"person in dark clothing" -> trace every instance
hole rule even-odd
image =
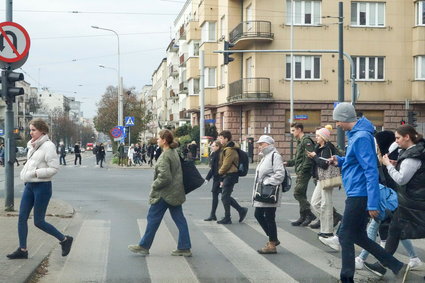
[[[212,191],[212,206],[209,218],[204,219],[204,221],[216,221],[217,219],[216,215],[216,211],[218,204],[218,197],[222,190],[220,186],[220,177],[218,173],[219,159],[221,152],[222,144],[218,141],[214,141],[211,146],[212,152],[210,158],[210,169],[206,177],[206,183],[213,179],[213,183],[211,193]]]
[[[196,160],[197,156],[197,153],[198,147],[196,143],[196,141],[192,141],[190,145],[189,146],[189,150],[191,157],[192,160]]]
[[[81,153],[80,144],[77,142],[74,146],[74,152],[75,156],[74,165],[77,165],[77,160],[79,160],[79,165],[81,165]]]
[[[66,155],[65,146],[63,142],[60,142],[59,150],[60,158],[60,165],[62,165],[66,166],[66,161],[65,159]]]
[[[188,146],[186,143],[183,147],[182,154],[183,154],[183,158],[185,161],[188,157],[189,151]]]
[[[101,143],[96,147],[98,147],[96,155],[96,158],[97,162],[100,162],[100,167],[103,168],[103,163],[105,159],[105,155],[106,155],[105,149],[103,145],[103,143]]]
[[[124,166],[124,161],[126,157],[125,154],[125,150],[123,142],[122,144],[121,142],[118,148],[118,159],[119,157],[118,165],[120,165]]]
[[[146,158],[147,151],[146,146],[144,143],[141,147],[141,164],[146,163],[147,163]]]
[[[153,160],[155,156],[155,146],[154,144],[150,144],[148,147],[148,150],[147,150],[149,158],[149,162],[148,162],[151,168],[153,165]]]
[[[100,154],[99,156],[99,143],[95,143],[97,144],[93,147],[93,154],[95,155],[96,161],[96,165],[99,165],[99,160],[100,162],[99,158]]]
[[[156,145],[155,154],[155,161],[157,161],[160,156],[162,152],[162,151],[161,147],[157,146]]]
[[[235,184],[238,183],[239,177],[238,173],[239,159],[239,155],[237,151],[238,148],[232,140],[232,135],[230,131],[222,131],[218,138],[224,149],[221,152],[219,162],[219,173],[221,180],[220,185],[222,188],[222,201],[225,213],[225,217],[220,220],[216,222],[219,224],[232,224],[231,217],[230,208],[231,206],[237,210],[239,214],[239,222],[242,222],[245,218],[247,214],[248,208],[240,206],[236,200],[231,196]]]
[[[413,127],[409,125],[403,125],[397,128],[395,135],[397,144],[402,149],[396,162],[391,161],[387,155],[384,155],[382,159],[383,164],[387,167],[388,173],[391,177],[398,185],[397,193],[398,197],[399,205],[393,216],[389,229],[389,233],[385,247],[385,251],[393,255],[397,249],[400,240],[407,239],[418,239],[425,238],[425,141],[421,135],[419,135]],[[374,273],[383,276],[387,271],[379,261],[373,264],[365,263],[365,267]]]

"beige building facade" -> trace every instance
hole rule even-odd
[[[286,0],[195,0],[186,2],[184,20],[179,22],[180,46],[187,46],[184,52],[180,51],[180,66],[185,66],[184,77],[180,77],[181,84],[187,83],[187,92],[185,112],[191,114],[191,124],[199,124],[199,96],[196,92],[200,75],[198,54],[190,51],[199,49],[205,53],[205,67],[204,71],[206,119],[213,120],[218,130],[231,130],[234,138],[244,144],[247,138],[256,138],[265,133],[272,135],[282,153],[289,153],[290,131],[289,127],[290,107],[291,56],[286,53],[255,53],[250,50],[290,50],[292,41],[294,50],[338,50],[338,1]],[[378,129],[395,129],[403,119],[407,122],[407,111],[416,111],[418,115],[418,130],[423,133],[425,129],[425,1],[401,0],[384,1],[344,0],[344,18],[343,22],[344,38],[344,51],[353,58],[359,97],[356,102],[356,109],[371,120]],[[338,98],[338,54],[312,53],[294,53],[294,121],[304,123],[307,132],[313,133],[316,127],[332,124],[332,111]],[[216,50],[223,50],[225,40],[235,45],[233,49],[248,51],[230,55],[235,60],[224,66],[223,55],[212,52]],[[351,101],[350,63],[345,58],[345,101]],[[295,10],[293,36],[291,40],[292,10]]]

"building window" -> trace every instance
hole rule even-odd
[[[416,4],[416,25],[425,25],[425,1],[417,1]]]
[[[294,0],[295,9],[295,13],[294,24],[297,25],[321,25],[321,1],[303,0]],[[290,25],[292,24],[292,0],[287,0],[287,24]]]
[[[421,56],[417,56],[415,57],[416,79],[419,80],[425,80],[425,55]]]
[[[205,68],[204,71],[204,75],[205,87],[208,88],[215,88],[216,86],[216,68]]]
[[[199,55],[199,42],[197,41],[191,41],[189,45],[188,51],[189,57],[198,57]]]
[[[320,79],[321,75],[321,56],[294,56],[295,68],[295,75],[294,79],[299,80],[316,80]],[[291,56],[287,54],[286,59],[286,78],[289,79],[291,78]]]
[[[216,41],[216,23],[214,22],[205,22],[202,26],[201,42],[212,42]]]
[[[353,57],[353,61],[355,62],[356,76],[356,80],[384,80],[384,57]]]
[[[199,79],[191,79],[188,81],[188,85],[189,95],[199,95]]]
[[[381,2],[351,2],[351,25],[354,26],[385,27],[385,3]]]

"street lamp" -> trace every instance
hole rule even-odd
[[[104,30],[112,32],[117,36],[118,48],[118,61],[117,65],[118,83],[118,126],[123,126],[123,94],[121,78],[120,73],[120,47],[119,36],[117,32],[111,29],[102,28],[97,26],[91,26],[92,28],[97,29]],[[101,65],[99,65],[99,67],[104,66],[101,68],[105,68],[105,66]]]

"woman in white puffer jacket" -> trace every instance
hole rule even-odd
[[[259,154],[262,158],[257,167],[254,183],[253,196],[253,205],[255,208],[255,217],[269,238],[269,240],[263,248],[257,251],[261,254],[273,254],[277,252],[276,247],[281,243],[278,239],[275,218],[276,208],[280,206],[282,192],[281,187],[278,187],[277,192],[277,201],[274,203],[268,203],[255,200],[255,197],[262,184],[267,185],[279,186],[283,181],[285,177],[285,171],[282,158],[280,154],[274,146],[274,141],[272,137],[266,135],[262,135],[257,142],[260,153]]]
[[[21,200],[19,212],[18,228],[19,246],[17,250],[6,256],[10,259],[19,259],[28,258],[27,243],[28,226],[27,223],[31,210],[34,209],[34,225],[43,231],[53,236],[59,240],[62,247],[62,256],[66,256],[70,251],[73,240],[72,237],[64,235],[53,226],[45,221],[45,215],[52,193],[52,178],[58,171],[59,166],[57,160],[56,147],[49,139],[48,135],[49,129],[47,124],[42,119],[35,119],[29,123],[31,139],[27,144],[28,148],[27,160],[20,174],[20,176],[24,183],[25,187]]]

